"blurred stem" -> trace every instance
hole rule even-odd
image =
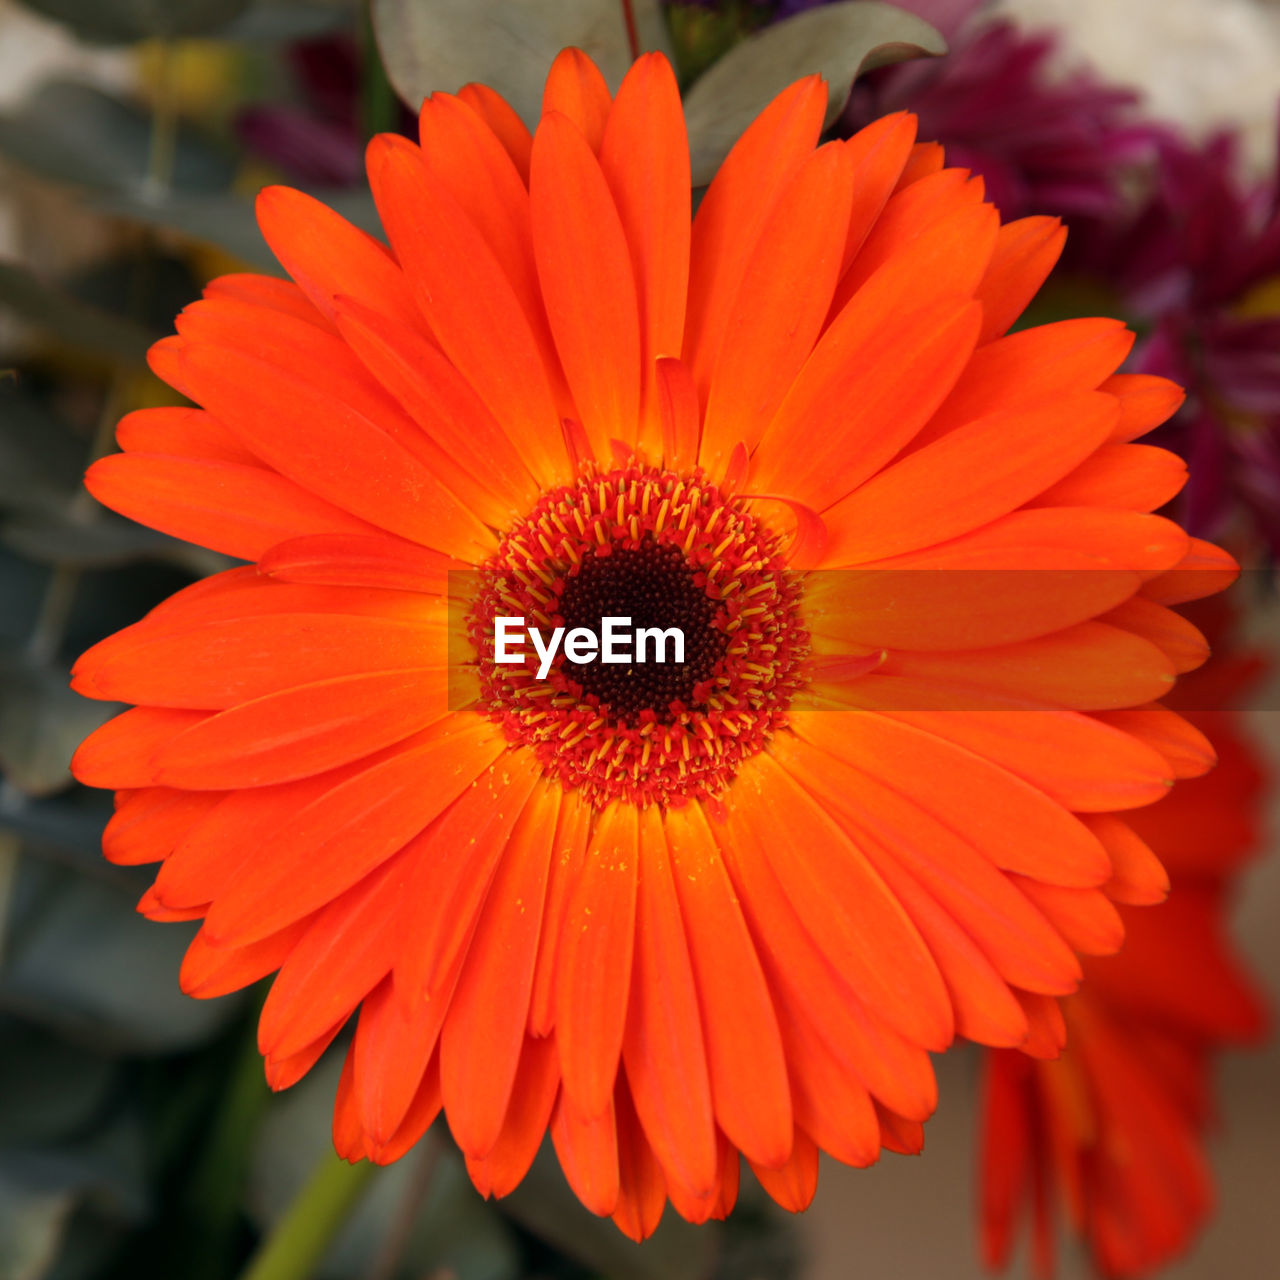
[[[641,51],[640,43],[633,5],[633,0],[621,0],[623,15],[631,58],[633,62],[639,59]]]
[[[387,1232],[365,1275],[363,1280],[393,1280],[403,1255],[408,1246],[419,1214],[430,1192],[442,1152],[442,1145],[437,1134],[433,1130],[428,1133],[415,1162],[407,1189],[403,1195]]]
[[[328,1151],[250,1262],[240,1280],[304,1280],[311,1275],[363,1193],[376,1166],[366,1160],[354,1166],[346,1164],[333,1151]]]
[[[161,39],[158,44],[149,141],[148,162],[144,182],[144,197],[157,203],[169,195],[172,184],[176,151],[178,120],[175,75],[175,49],[172,41]]]
[[[361,74],[361,126],[366,139],[380,133],[395,131],[399,101],[387,76],[377,43],[370,6],[366,5],[363,12],[361,34],[362,63]]]
[[[189,1280],[228,1275],[228,1253],[233,1244],[250,1162],[251,1147],[270,1094],[264,1078],[261,1055],[257,1045],[257,1013],[262,1005],[260,996],[248,1013],[227,1083],[221,1094],[216,1113],[184,1193],[185,1216],[198,1234],[194,1242],[188,1238]]]

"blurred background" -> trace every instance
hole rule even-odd
[[[326,1150],[339,1055],[333,1054],[287,1095],[269,1096],[253,1039],[257,992],[202,1003],[179,994],[177,968],[194,926],[148,924],[132,910],[149,876],[103,862],[98,845],[111,797],[73,786],[66,765],[76,744],[116,708],[80,700],[65,687],[73,657],[191,580],[229,565],[224,558],[124,522],[98,508],[78,485],[85,464],[113,447],[113,425],[129,409],[177,401],[145,368],[144,351],[211,277],[231,270],[276,270],[252,220],[251,195],[267,181],[300,185],[374,230],[362,169],[362,143],[375,131],[413,129],[393,83],[411,96],[423,73],[390,48],[384,65],[366,6],[353,0],[0,0],[0,1280],[230,1280]],[[877,70],[858,81],[836,130],[849,131],[885,112],[909,107],[954,162],[980,171],[1005,215],[1062,214],[1073,231],[1062,270],[1034,305],[1034,321],[1084,314],[1122,315],[1140,334],[1131,369],[1171,375],[1189,387],[1188,403],[1160,439],[1190,460],[1193,479],[1177,513],[1198,532],[1227,542],[1253,571],[1235,591],[1236,641],[1280,667],[1280,621],[1272,569],[1280,540],[1280,228],[1276,170],[1280,69],[1280,4],[1250,0],[901,0],[948,35],[951,56]],[[827,1163],[812,1210],[791,1221],[750,1192],[728,1225],[694,1230],[669,1214],[655,1239],[639,1249],[577,1207],[552,1161],[541,1159],[516,1195],[496,1206],[477,1197],[442,1131],[373,1179],[316,1274],[365,1280],[729,1277],[976,1277],[976,1055],[957,1051],[938,1064],[943,1098],[923,1155],[860,1172]],[[1182,1279],[1274,1277],[1280,1250],[1280,1054],[1274,1045],[1224,1057],[1212,1151],[1221,1208],[1190,1257],[1161,1273]],[[647,4],[686,84],[748,35],[815,4],[809,1]],[[1271,788],[1254,860],[1234,887],[1236,943],[1263,990],[1280,990],[1280,859],[1269,855],[1280,826]],[[1246,722],[1264,772],[1280,771],[1280,684],[1271,673],[1253,691]],[[377,0],[384,36],[413,3]],[[1065,1275],[1088,1274],[1081,1252],[1066,1257]]]

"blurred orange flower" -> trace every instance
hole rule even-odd
[[[1158,898],[1164,873],[1117,816],[1211,763],[1203,737],[1171,713],[1146,707],[1205,652],[1152,579],[1183,565],[1197,595],[1231,578],[1232,561],[1151,512],[1183,483],[1177,458],[1130,442],[1174,411],[1180,392],[1163,380],[1115,375],[1132,339],[1117,321],[1081,319],[1005,336],[1062,248],[1054,219],[1001,223],[980,186],[895,115],[844,141],[820,145],[827,91],[812,77],[779,94],[734,147],[692,220],[684,116],[671,68],[658,55],[639,59],[613,99],[592,62],[570,49],[553,65],[534,137],[494,92],[476,85],[423,104],[420,140],[375,138],[367,164],[390,250],[297,191],[264,191],[259,222],[292,281],[237,275],[214,281],[152,353],[153,369],[201,408],[143,410],[120,423],[122,453],[95,464],[87,482],[102,502],[151,526],[253,562],[190,587],[80,659],[74,684],[88,696],[137,704],[84,743],[74,763],[81,781],[121,792],[105,848],[114,862],[163,864],[140,909],[157,919],[204,918],[181,975],[189,993],[215,996],[279,971],[261,1016],[260,1043],[276,1088],[300,1078],[359,1010],[336,1106],[335,1139],[348,1158],[396,1159],[443,1109],[479,1189],[501,1195],[519,1183],[547,1129],[581,1200],[638,1239],[653,1230],[668,1198],[690,1220],[729,1212],[744,1154],[771,1195],[796,1210],[813,1196],[820,1148],[855,1166],[917,1146],[937,1095],[928,1056],[961,1035],[994,1046],[1034,1045],[1057,1036],[1055,1000],[1079,982],[1078,952],[1114,951],[1123,931],[1111,900]],[[684,665],[622,674],[559,660],[546,677],[492,660],[496,617],[592,622],[609,612],[681,619],[690,649]]]
[[[1187,679],[1169,702],[1198,708],[1185,713],[1212,741],[1221,761],[1212,773],[1179,785],[1167,800],[1130,816],[1131,825],[1159,854],[1171,877],[1169,900],[1154,910],[1122,908],[1127,938],[1120,956],[1086,961],[1083,990],[1063,1003],[1069,1042],[1061,1057],[1045,1062],[1011,1050],[988,1053],[983,1114],[983,1238],[987,1262],[1000,1267],[1008,1260],[1017,1220],[1030,1202],[1035,1262],[1041,1275],[1055,1270],[1054,1222],[1060,1207],[1071,1229],[1085,1238],[1097,1270],[1105,1276],[1133,1276],[1153,1270],[1187,1249],[1214,1207],[1212,1178],[1203,1144],[1215,1115],[1213,1077],[1217,1052],[1227,1045],[1257,1041],[1267,1025],[1263,1003],[1229,940],[1228,925],[1232,876],[1257,848],[1265,782],[1259,752],[1239,712],[1231,709],[1258,674],[1259,658],[1232,649],[1226,616],[1202,610],[1194,615],[1223,646],[1211,663]]]

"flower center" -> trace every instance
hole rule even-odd
[[[780,539],[743,503],[700,477],[637,465],[585,473],[577,482],[546,493],[505,535],[495,556],[482,568],[468,623],[480,679],[482,709],[502,725],[510,741],[533,749],[546,771],[602,806],[614,798],[671,805],[722,791],[744,759],[761,749],[784,720],[809,643],[798,612],[799,582],[784,566]],[[603,643],[584,653],[569,643],[575,630],[604,638],[607,619],[625,619],[623,658],[607,661]],[[538,631],[538,647],[522,632],[522,657],[497,651],[500,618]],[[553,655],[549,646],[557,628],[564,628]]]

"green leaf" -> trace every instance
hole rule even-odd
[[[914,14],[876,0],[847,0],[803,12],[769,27],[734,46],[692,85],[685,98],[694,185],[708,184],[737,138],[768,103],[793,81],[816,72],[829,82],[828,125],[838,116],[858,75],[877,67],[921,56],[940,56],[948,50],[944,39],[932,26]]]
[[[711,1224],[695,1227],[668,1209],[655,1234],[639,1246],[623,1235],[612,1221],[592,1215],[578,1200],[566,1182],[550,1143],[546,1142],[523,1182],[499,1204],[503,1211],[538,1236],[594,1272],[616,1280],[700,1280],[710,1274],[715,1259],[721,1227]]]
[[[151,116],[141,107],[84,84],[67,81],[47,82],[12,112],[0,116],[0,153],[44,178],[95,190],[146,192],[151,132]],[[176,140],[172,184],[179,191],[214,191],[227,189],[234,175],[234,158],[212,147],[197,131],[181,126]]]
[[[68,688],[68,673],[35,663],[20,651],[0,649],[0,772],[23,793],[36,796],[49,795],[70,784],[68,765],[72,754],[81,741],[118,709],[112,704],[85,699]]]
[[[172,38],[211,35],[240,15],[249,6],[250,0],[21,0],[25,6],[70,27],[79,39],[100,43],[128,43],[154,37]]]
[[[36,275],[26,267],[13,262],[0,261],[0,304],[72,347],[119,363],[142,364],[148,348],[159,335],[139,325],[74,298],[56,285]]]
[[[527,123],[534,124],[539,116],[544,82],[552,60],[564,47],[578,46],[593,58],[615,91],[632,60],[621,6],[617,0],[419,0],[372,0],[372,12],[379,46],[391,82],[410,109],[416,111],[429,93],[439,90],[455,91],[468,82],[479,81],[501,92]],[[633,7],[642,49],[669,52],[668,36],[658,0],[635,0]]]
[[[190,1049],[209,1041],[243,1007],[240,999],[196,1000],[184,995],[177,984],[182,956],[196,929],[194,924],[161,924],[146,920],[134,911],[137,877],[123,874],[118,885],[96,880],[42,860],[22,858],[19,865],[10,935],[0,974],[0,1007],[104,1053],[158,1054]]]

